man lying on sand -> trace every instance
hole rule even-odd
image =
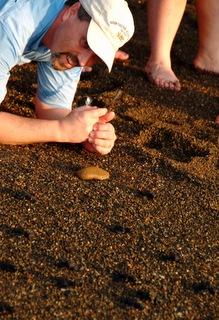
[[[118,51],[132,36],[134,32],[133,18],[127,3],[123,0],[67,0],[46,0],[42,1],[28,0],[1,0],[0,7],[0,104],[6,95],[6,87],[10,72],[14,66],[36,60],[38,64],[38,87],[35,102],[36,119],[27,118],[0,111],[0,143],[7,144],[22,144],[46,142],[57,142],[82,143],[87,150],[104,154],[109,153],[113,147],[116,137],[114,128],[110,122],[114,117],[114,113],[104,108],[85,106],[71,110],[73,99],[83,67],[92,67],[100,58],[104,61],[110,72],[115,58],[127,59],[125,55]]]

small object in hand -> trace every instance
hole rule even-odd
[[[85,105],[88,106],[92,104],[93,98],[92,98],[89,96],[87,96],[85,101]]]
[[[81,169],[76,172],[76,176],[82,180],[102,180],[109,179],[109,173],[106,171],[98,167],[94,166],[89,166],[91,167],[88,167]]]

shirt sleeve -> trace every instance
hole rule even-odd
[[[12,39],[8,35],[2,23],[0,23],[0,43],[1,41],[0,50],[0,103],[3,101],[7,92],[7,86],[8,80],[10,76],[10,71],[12,67],[16,64],[16,60],[15,51],[12,43]]]
[[[7,87],[8,78],[9,80],[10,73],[6,67],[5,69],[3,65],[2,67],[2,64],[0,60],[0,105],[1,103],[4,99],[7,92],[6,85]]]
[[[64,71],[58,71],[53,68],[49,62],[38,62],[38,96],[41,101],[46,104],[53,107],[58,108],[65,108],[70,110],[72,108],[72,104],[75,94],[80,77],[82,69],[81,67],[77,67]]]

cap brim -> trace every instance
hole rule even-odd
[[[115,55],[117,50],[112,46],[110,42],[106,36],[96,23],[92,20],[91,19],[89,26],[87,36],[88,45],[94,53],[104,61],[107,66],[109,70],[110,73],[115,57]]]

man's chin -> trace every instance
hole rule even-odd
[[[71,69],[78,66],[75,65],[72,65],[68,64],[70,65],[66,65],[62,64],[64,65],[57,63],[55,63],[51,62],[51,64],[53,68],[54,69],[58,71],[65,71]]]
[[[59,71],[65,71],[72,68],[73,67],[69,67],[62,65],[55,63],[57,64],[51,63],[52,66],[54,70]]]

